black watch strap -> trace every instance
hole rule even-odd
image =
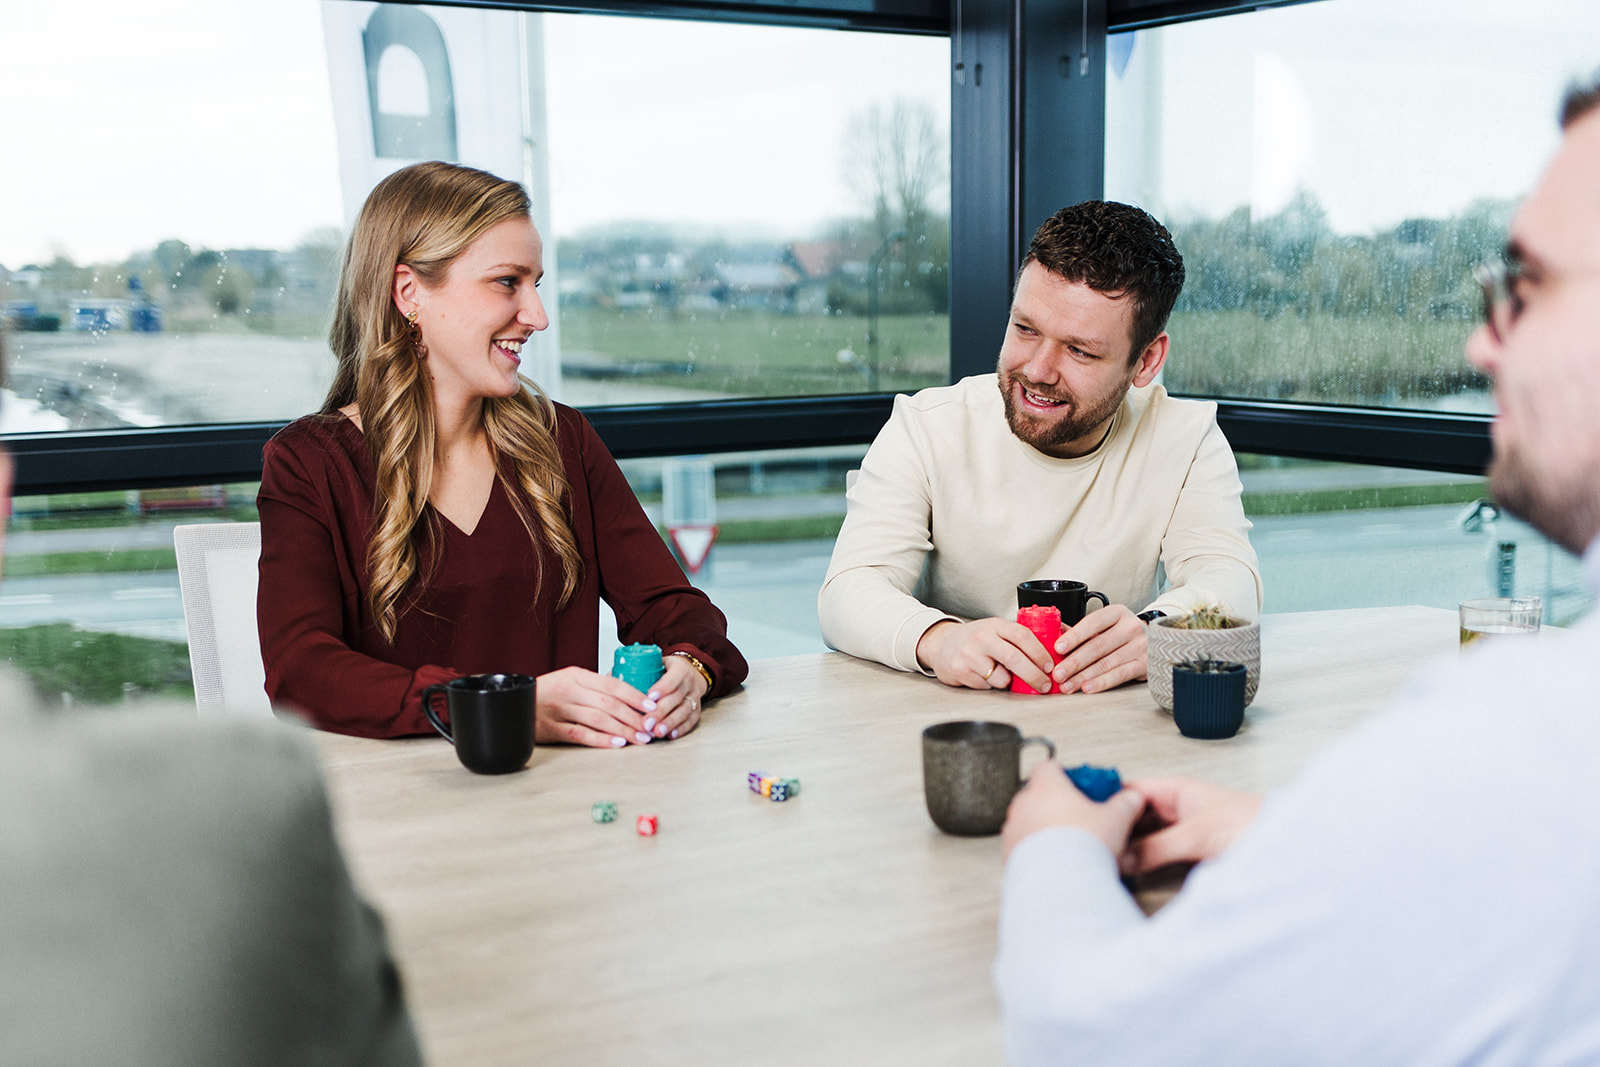
[[[1139,613],[1136,617],[1147,624],[1158,618],[1166,617],[1166,613],[1157,609],[1153,609],[1145,612]]]

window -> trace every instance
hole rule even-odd
[[[1266,599],[1265,610],[1273,613],[1416,604],[1453,610],[1463,598],[1533,594],[1543,600],[1545,625],[1568,625],[1588,610],[1592,601],[1582,578],[1580,561],[1490,503],[1486,478],[1388,467],[1302,461],[1240,453],[1244,510],[1254,525],[1249,538],[1259,557]]]
[[[945,381],[948,367],[948,109],[944,39],[878,33],[315,0],[220,6],[197,0],[153,0],[133,6],[82,1],[34,7],[0,39],[0,61],[16,85],[50,86],[49,106],[17,108],[7,138],[27,150],[30,165],[0,170],[0,197],[15,208],[0,236],[0,315],[13,330],[11,392],[0,412],[0,433],[288,420],[319,406],[332,370],[325,339],[345,226],[377,178],[414,158],[450,157],[525,181],[546,239],[553,325],[527,366],[556,398],[583,405],[910,389]]]
[[[1511,7],[1488,0],[1329,0],[1112,34],[1107,43],[1105,195],[1142,205],[1167,222],[1189,268],[1185,289],[1170,323],[1174,346],[1162,377],[1171,391],[1247,402],[1223,405],[1230,436],[1306,454],[1340,452],[1372,460],[1467,467],[1470,427],[1400,413],[1492,413],[1490,383],[1465,362],[1462,345],[1482,314],[1471,265],[1501,247],[1512,214],[1559,138],[1554,111],[1565,83],[1592,70],[1600,9],[1541,0]],[[1575,560],[1488,503],[1488,485],[1479,477],[1240,455],[1242,474],[1270,612],[1412,602],[1452,608],[1461,597],[1514,593],[1544,596],[1546,623],[1568,623],[1589,606]],[[1370,417],[1292,403],[1397,409]],[[1292,401],[1266,411],[1249,401]]]
[[[1488,0],[1337,0],[1117,34],[1108,39],[1106,195],[1141,204],[1168,222],[1189,267],[1189,280],[1172,321],[1174,345],[1164,380],[1172,391],[1213,396],[1340,403],[1445,411],[1488,412],[1494,406],[1485,379],[1464,362],[1461,346],[1480,316],[1481,301],[1470,274],[1472,264],[1500,247],[1512,212],[1556,142],[1555,106],[1565,82],[1592,69],[1600,10],[1565,3],[1533,2],[1511,6]]]

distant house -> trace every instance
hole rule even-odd
[[[283,254],[271,249],[228,249],[221,252],[222,262],[226,269],[246,272],[258,283],[266,283],[270,280],[276,280],[281,272],[279,266]]]
[[[563,308],[590,308],[602,306],[605,301],[605,294],[597,279],[588,273],[574,271],[570,273],[563,273],[560,277],[558,289],[558,299]]]
[[[831,299],[838,289],[858,289],[864,286],[866,253],[857,242],[844,240],[793,242],[785,250],[785,261],[802,277],[796,289],[793,311],[803,314],[822,314],[831,310]]]
[[[782,262],[720,264],[715,267],[712,294],[720,305],[726,308],[758,309],[779,312],[792,312],[801,276],[795,269]]]
[[[785,250],[785,260],[807,280],[826,279],[836,272],[851,256],[851,248],[845,241],[827,241],[793,242]]]

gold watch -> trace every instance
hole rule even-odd
[[[676,650],[667,654],[671,656],[681,657],[687,660],[702,677],[706,683],[708,694],[714,686],[713,678],[707,667],[696,657],[688,652],[681,650]]]

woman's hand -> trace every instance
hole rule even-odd
[[[642,709],[645,713],[644,730],[658,738],[674,739],[693,730],[699,723],[703,699],[709,687],[702,675],[684,656],[669,655],[664,659],[665,673],[648,689]]]
[[[541,743],[565,742],[594,747],[622,747],[630,743],[648,743],[652,738],[645,725],[647,717],[660,718],[645,695],[617,678],[573,666],[538,676],[536,688],[535,740]],[[669,677],[672,669],[670,659],[668,665]],[[691,674],[698,673],[685,664]]]

